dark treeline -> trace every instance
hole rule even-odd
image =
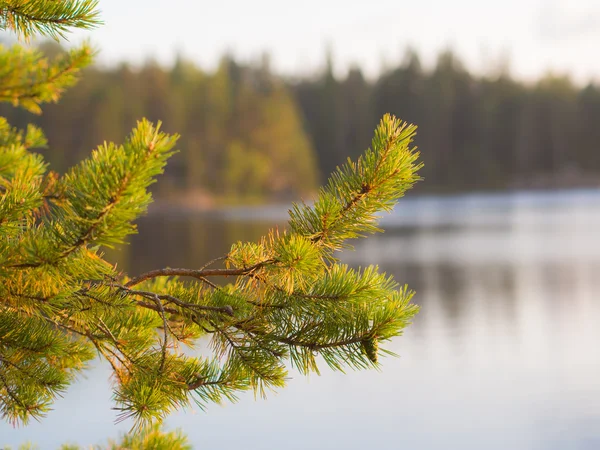
[[[44,152],[55,170],[63,171],[103,141],[121,142],[138,119],[162,120],[165,131],[181,133],[180,154],[174,156],[158,189],[159,194],[198,200],[214,197],[234,200],[291,198],[309,194],[326,175],[349,156],[355,158],[369,145],[373,129],[383,113],[390,112],[419,126],[417,141],[425,166],[419,190],[440,192],[521,187],[557,187],[595,185],[600,173],[600,153],[596,147],[600,139],[600,88],[593,84],[580,88],[565,77],[546,76],[535,83],[525,84],[504,73],[486,77],[470,74],[452,52],[443,52],[432,69],[424,71],[415,52],[407,52],[402,63],[373,80],[366,80],[359,68],[351,69],[343,79],[334,77],[331,59],[319,76],[290,81],[272,74],[267,58],[255,65],[242,65],[225,56],[216,71],[209,73],[180,58],[169,70],[151,62],[135,70],[126,65],[111,69],[90,68],[77,86],[68,91],[58,105],[48,105],[39,118],[3,105],[0,112],[19,128],[31,121],[44,127],[52,150]]]
[[[374,123],[386,112],[392,112],[420,127],[416,141],[426,167],[421,171],[427,182],[419,184],[418,189],[441,192],[461,190],[496,189],[519,187],[562,187],[600,184],[600,153],[598,147],[600,135],[600,88],[592,84],[580,89],[565,77],[547,76],[532,85],[519,82],[504,72],[485,77],[469,73],[453,53],[448,51],[440,54],[433,70],[423,70],[417,54],[409,51],[399,66],[384,73],[374,82],[366,81],[359,68],[351,70],[343,80],[334,78],[331,62],[320,79],[301,81],[292,87],[303,113],[323,173],[329,172],[347,155],[354,157],[368,145]]]

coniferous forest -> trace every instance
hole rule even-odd
[[[470,73],[452,51],[441,52],[433,68],[424,69],[416,53],[408,50],[397,66],[387,69],[375,80],[366,79],[358,66],[342,77],[334,76],[332,56],[321,73],[308,77],[291,79],[274,74],[266,58],[255,64],[241,64],[225,55],[215,71],[208,72],[181,58],[169,69],[150,62],[137,69],[124,64],[112,69],[88,68],[80,83],[66,93],[59,105],[48,105],[41,117],[1,104],[0,113],[18,128],[32,121],[47,131],[51,152],[44,155],[59,172],[77,162],[105,140],[121,140],[139,117],[162,121],[167,132],[181,132],[180,153],[173,157],[157,190],[158,197],[240,201],[261,200],[285,200],[312,193],[325,176],[349,157],[355,158],[369,145],[372,131],[382,114],[389,111],[420,127],[416,143],[422,151],[425,165],[422,174],[427,181],[416,189],[420,192],[450,192],[523,188],[552,188],[596,186],[600,177],[599,128],[596,123],[600,114],[600,85],[578,86],[566,77],[548,75],[538,81],[526,83],[513,78],[506,70],[485,76]],[[61,51],[49,43],[41,47],[49,54]]]

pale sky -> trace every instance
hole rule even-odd
[[[286,75],[312,73],[323,66],[327,46],[332,49],[338,74],[344,74],[350,65],[357,64],[371,76],[377,74],[384,65],[394,66],[400,61],[407,46],[415,47],[426,66],[431,65],[439,51],[445,48],[453,48],[469,69],[479,73],[489,72],[509,59],[512,74],[523,79],[533,79],[549,70],[559,73],[570,73],[578,82],[586,82],[591,78],[600,78],[600,0],[415,0],[411,2],[399,0],[305,0],[301,2],[266,0],[196,1],[192,0],[99,0],[105,25],[91,32],[77,33],[70,39],[75,43],[86,34],[100,50],[99,62],[111,64],[126,60],[138,63],[152,57],[165,64],[171,63],[178,52],[207,69],[214,68],[219,57],[227,50],[242,61],[257,60],[263,52],[269,53],[275,70]]]

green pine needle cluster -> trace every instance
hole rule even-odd
[[[99,355],[113,367],[114,397],[119,419],[133,419],[136,428],[159,421],[178,408],[236,399],[236,394],[249,389],[262,396],[268,390],[283,387],[289,377],[288,362],[302,373],[318,372],[321,361],[335,370],[377,368],[382,343],[401,334],[418,310],[411,300],[413,293],[373,266],[356,270],[338,262],[335,252],[348,246],[348,241],[378,231],[378,213],[389,210],[418,179],[418,154],[411,144],[416,128],[386,114],[377,127],[371,148],[356,162],[350,161],[335,172],[312,206],[303,203],[292,207],[287,231],[273,230],[257,243],[234,243],[229,253],[199,269],[162,268],[130,278],[102,259],[102,247],[120,244],[135,230],[134,220],[144,213],[151,199],[148,189],[174,152],[177,137],[142,119],[122,146],[105,142],[90,157],[61,176],[49,171],[41,156],[30,149],[47,145],[42,133],[34,127],[18,132],[0,118],[0,412],[7,421],[23,423],[46,415],[57,395],[64,392],[90,360]],[[1,24],[26,34],[35,31],[60,34],[67,26],[90,26],[95,2],[10,1],[0,3]],[[16,64],[29,88],[31,104],[18,97],[17,103],[29,108],[60,94],[55,85],[75,79],[40,75],[40,58],[13,50],[7,63]],[[63,14],[65,22],[45,20]],[[0,86],[0,93],[17,88]],[[215,282],[223,277],[229,284]]]
[[[100,24],[97,0],[1,0],[0,5],[0,30],[10,30],[25,38],[29,38],[35,34],[48,36],[57,40],[65,37],[70,28],[92,28]]]
[[[25,49],[17,45],[9,49],[0,45],[0,93],[0,101],[9,102],[14,106],[19,106],[33,113],[41,114],[40,104],[57,101],[66,88],[76,83],[78,72],[92,61],[93,53],[89,45],[85,44],[79,48],[73,49],[51,61],[44,57],[37,49]]]
[[[314,242],[332,251],[342,249],[346,240],[363,236],[367,233],[382,231],[377,227],[376,213],[383,211],[390,211],[396,203],[397,199],[418,180],[417,171],[422,167],[417,161],[419,154],[409,148],[416,132],[416,126],[406,124],[387,114],[376,129],[371,148],[355,162],[350,160],[332,174],[326,187],[322,188],[314,206],[295,205],[290,213],[291,219],[290,226],[293,231],[309,238]]]

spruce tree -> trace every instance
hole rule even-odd
[[[292,206],[286,231],[273,230],[256,243],[236,242],[225,256],[196,269],[164,268],[129,277],[103,259],[102,249],[122,244],[137,229],[133,221],[144,213],[152,198],[148,190],[175,150],[178,136],[163,133],[159,126],[142,119],[123,144],[103,143],[88,158],[62,175],[49,171],[41,155],[31,150],[47,145],[42,131],[32,126],[19,131],[0,118],[0,411],[6,420],[20,424],[45,415],[54,401],[95,356],[103,358],[113,367],[114,397],[119,419],[132,418],[136,427],[159,421],[173,411],[194,402],[200,405],[234,398],[239,391],[252,390],[260,394],[285,385],[288,362],[301,373],[318,372],[321,362],[336,370],[377,367],[380,353],[389,353],[379,345],[402,332],[418,310],[410,301],[413,293],[373,266],[356,270],[338,262],[338,251],[349,248],[349,241],[378,231],[378,213],[391,210],[398,200],[418,179],[418,154],[411,145],[416,128],[386,114],[378,125],[370,148],[356,161],[349,161],[335,171],[312,205],[301,202]],[[0,48],[0,99],[38,113],[43,102],[56,101],[64,89],[74,83],[79,70],[91,61],[92,49],[84,45],[51,62],[36,51],[20,47]],[[4,0],[0,2],[0,26],[27,39],[35,33],[58,39],[71,27],[88,28],[99,24],[96,0]],[[181,350],[184,345],[195,348],[202,337],[210,341],[211,354]]]

